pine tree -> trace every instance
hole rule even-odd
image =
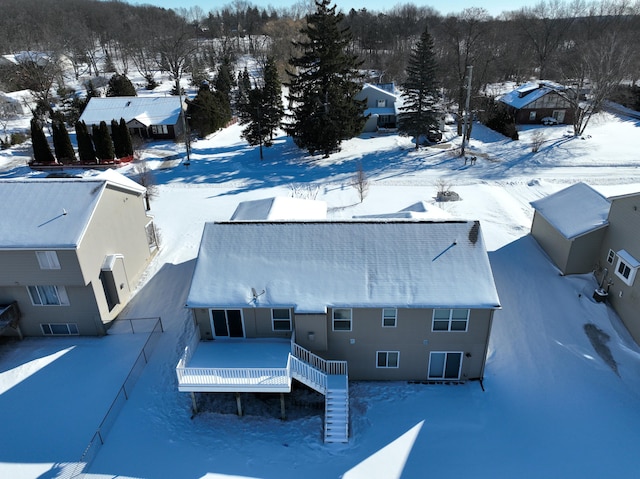
[[[251,78],[250,77],[246,65],[243,70],[238,76],[238,88],[237,99],[236,101],[238,110],[240,113],[245,110],[248,104],[249,99],[248,98],[249,93],[252,88]]]
[[[269,57],[264,68],[263,76],[264,78],[263,97],[263,102],[265,110],[265,127],[269,133],[269,137],[266,145],[269,146],[272,144],[275,131],[280,128],[282,119],[284,115],[284,110],[282,100],[282,89],[275,60],[273,57]]]
[[[111,121],[111,136],[113,144],[115,157],[120,158],[126,156],[125,151],[124,139],[122,137],[121,131],[118,123],[115,119]]]
[[[125,75],[121,75],[117,73],[109,79],[106,95],[107,97],[128,96],[137,96],[135,88],[129,79]]]
[[[95,147],[97,158],[101,161],[110,161],[114,159],[114,155],[113,144],[106,122],[102,121],[99,126],[93,125],[93,140]]]
[[[71,164],[77,161],[73,147],[71,143],[69,135],[65,125],[61,118],[56,118],[52,124],[52,132],[55,155],[58,161],[63,164]]]
[[[96,155],[92,140],[85,123],[79,121],[75,123],[76,137],[78,145],[78,155],[81,163],[95,163],[96,159]]]
[[[31,118],[31,133],[33,153],[34,163],[49,164],[55,163],[55,159],[49,145],[40,123],[36,118]]]
[[[300,30],[307,40],[295,43],[302,52],[301,57],[291,58],[290,63],[297,71],[288,73],[291,78],[289,85],[289,101],[293,104],[292,121],[286,129],[299,147],[307,149],[312,156],[318,150],[327,156],[332,152],[338,150],[342,140],[349,139],[361,133],[365,120],[363,114],[365,102],[358,102],[354,98],[361,88],[360,84],[362,77],[357,71],[361,64],[355,56],[347,51],[351,42],[350,30],[340,27],[344,15],[336,12],[336,5],[330,7],[330,0],[316,0],[316,12],[307,17],[307,25]]]
[[[420,138],[427,138],[429,130],[438,128],[437,105],[439,93],[438,89],[436,57],[435,59],[433,40],[426,27],[420,39],[411,52],[406,70],[406,80],[403,85],[403,105],[398,120],[398,130],[400,134],[414,137],[416,142],[416,149],[419,148]]]
[[[208,83],[204,82],[200,87],[197,95],[193,100],[188,102],[187,113],[189,120],[190,127],[198,132],[198,136],[203,138],[212,133],[225,126],[231,118],[231,111],[228,103],[228,99],[225,100],[225,94],[218,92],[212,92]]]

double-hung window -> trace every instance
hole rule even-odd
[[[617,251],[618,260],[615,269],[616,276],[622,280],[627,286],[632,286],[638,269],[640,268],[640,262],[624,250]]]
[[[272,331],[292,331],[291,313],[290,309],[284,308],[277,308],[271,310],[272,318]]]
[[[64,286],[46,285],[41,285],[39,286],[28,286],[27,288],[33,305],[40,306],[65,305],[69,305],[69,301],[66,290]]]
[[[397,308],[383,308],[382,313],[382,327],[396,327],[397,323]]]
[[[41,270],[55,270],[60,269],[60,264],[57,255],[56,251],[36,251],[36,256]]]
[[[399,368],[399,351],[377,351],[376,356],[376,368]]]
[[[434,309],[433,314],[432,327],[432,331],[455,331],[462,332],[467,331],[469,316],[469,309]]]
[[[332,310],[332,323],[333,331],[352,331],[352,310],[347,308],[336,308]]]

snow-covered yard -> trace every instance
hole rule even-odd
[[[327,159],[305,157],[287,137],[279,137],[260,162],[258,152],[241,141],[237,125],[194,143],[190,167],[174,161],[168,169],[163,157],[182,152],[182,145],[156,144],[146,152],[146,163],[153,169],[158,186],[151,211],[160,230],[162,247],[122,318],[161,317],[165,329],[149,361],[88,470],[88,478],[411,478],[424,477],[527,478],[554,477],[577,478],[634,477],[638,472],[636,448],[640,441],[640,352],[609,307],[590,300],[596,282],[590,275],[562,277],[528,233],[533,215],[529,202],[582,180],[607,196],[640,190],[640,172],[634,140],[640,132],[640,122],[604,114],[597,117],[583,140],[569,137],[565,126],[544,127],[546,141],[538,154],[531,154],[530,137],[535,128],[523,129],[516,143],[475,124],[468,154],[479,158],[472,167],[446,147],[414,150],[409,140],[394,135],[356,138],[343,144],[343,150]],[[239,202],[278,195],[305,194],[327,202],[331,219],[394,212],[420,201],[433,204],[439,185],[445,184],[460,195],[462,201],[437,204],[454,217],[481,220],[503,309],[496,313],[483,390],[478,382],[455,385],[360,382],[350,384],[352,428],[348,445],[325,445],[322,441],[322,412],[304,411],[283,422],[269,412],[269,403],[242,418],[213,407],[191,418],[189,394],[177,392],[175,368],[188,333],[189,315],[184,305],[204,222],[229,219]],[[0,440],[0,476],[19,479],[65,477],[78,461],[142,348],[143,335],[113,334],[103,338],[28,339],[22,342],[0,343],[0,407],[3,416]],[[23,163],[29,153],[0,152],[0,178],[33,175]],[[370,180],[369,193],[361,204],[351,183],[360,160]],[[120,171],[132,175],[131,166]]]

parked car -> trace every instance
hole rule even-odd
[[[558,124],[558,120],[556,118],[552,117],[544,117],[543,119],[542,117],[541,123],[545,125],[556,125]]]

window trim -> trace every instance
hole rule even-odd
[[[376,369],[398,369],[399,367],[400,355],[400,351],[376,351]],[[396,366],[389,366],[389,354],[396,354]],[[385,365],[381,367],[379,359],[381,354],[385,354]]]
[[[79,336],[79,331],[76,323],[41,323],[40,326],[43,336]],[[64,326],[67,328],[68,333],[57,333],[53,332],[53,326],[57,327]],[[75,329],[75,332],[72,332],[71,329]],[[47,328],[49,332],[46,331]]]
[[[397,308],[382,308],[382,327],[385,328],[396,328],[397,326],[398,311]],[[385,322],[386,319],[391,319],[391,317],[389,316],[385,316],[385,311],[389,311],[391,310],[395,311],[392,320],[393,318],[393,325],[386,325]]]
[[[332,331],[339,332],[352,332],[353,315],[352,308],[332,308]],[[336,321],[344,321],[344,322],[348,321],[349,325],[349,329],[336,329],[335,324],[336,326]],[[349,319],[339,318],[335,317],[337,311],[349,311]]]
[[[56,251],[35,251],[39,266],[41,270],[57,270],[61,269],[58,257]]]
[[[618,258],[614,272],[617,277],[623,281],[626,285],[631,286],[633,285],[637,271],[640,266],[640,263],[627,252],[624,250],[619,250],[616,254]],[[627,276],[625,274],[624,268],[628,269]],[[621,272],[621,268],[624,270]]]
[[[470,316],[470,308],[434,308],[432,312],[432,327],[431,331],[436,333],[441,332],[467,332],[469,324]],[[452,323],[457,322],[463,321],[459,318],[453,319],[453,310],[466,310],[465,330],[452,329]],[[447,329],[435,329],[435,321],[443,322],[446,320],[443,318],[436,319],[436,311],[446,311],[448,309],[449,313]]]
[[[68,295],[64,286],[50,285],[30,285],[26,287],[33,306],[40,307],[46,307],[69,306],[70,304]],[[58,302],[57,304],[46,304],[43,300],[43,293],[40,288],[44,287],[53,287],[55,290],[55,292]],[[40,302],[35,302],[32,290],[33,287],[38,295],[37,300]]]
[[[611,249],[609,249],[607,257],[607,263],[613,265],[616,257],[616,252]]]
[[[291,308],[271,308],[271,323],[273,332],[291,332],[293,329],[293,325],[291,312]],[[275,310],[282,311],[287,311],[288,315],[288,319],[282,318],[274,318],[274,312]],[[276,322],[283,322],[281,323],[288,322],[288,329],[275,328]]]

